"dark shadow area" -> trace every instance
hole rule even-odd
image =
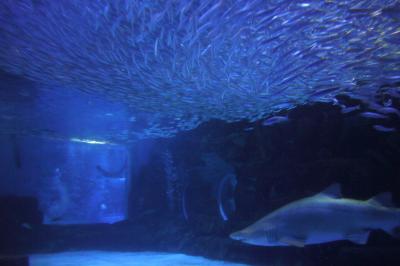
[[[87,249],[130,251],[156,251],[179,252],[222,260],[248,263],[252,265],[400,265],[400,241],[380,231],[373,231],[366,246],[343,241],[303,247],[261,247],[242,244],[229,238],[230,233],[247,226],[273,210],[294,200],[317,193],[328,185],[337,182],[341,184],[344,197],[364,200],[384,191],[392,192],[395,206],[400,206],[400,135],[396,132],[385,133],[372,129],[376,121],[363,118],[355,114],[343,115],[337,107],[324,104],[299,107],[289,112],[289,121],[269,127],[262,126],[262,123],[236,123],[228,124],[218,121],[212,121],[192,131],[180,133],[175,138],[143,141],[131,146],[130,154],[131,176],[128,220],[110,225],[106,224],[54,226],[41,225],[41,215],[33,198],[1,198],[0,253],[11,257],[37,253]],[[233,194],[219,195],[219,187],[226,173],[233,173],[237,181]],[[234,211],[227,212],[227,221],[223,219],[218,203],[230,201],[233,197],[235,204]],[[388,122],[393,127],[399,127],[398,118],[393,116]]]

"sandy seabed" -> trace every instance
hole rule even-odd
[[[30,255],[30,266],[74,266],[78,265],[83,266],[134,266],[144,265],[148,266],[187,265],[204,265],[213,266],[226,265],[243,266],[246,264],[240,264],[223,261],[210,260],[202,257],[185,255],[186,254],[170,253],[148,252],[119,252],[97,251],[79,251],[75,252],[67,252],[47,254],[40,254]]]

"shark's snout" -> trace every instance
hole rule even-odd
[[[241,241],[245,239],[245,238],[242,232],[238,231],[239,232],[235,232],[230,234],[230,238],[236,240]]]

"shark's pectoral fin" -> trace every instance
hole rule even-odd
[[[287,245],[291,246],[300,247],[304,247],[305,245],[305,238],[297,237],[283,237],[279,239],[279,243],[280,242]]]
[[[365,230],[361,231],[351,232],[345,235],[345,238],[350,241],[357,244],[366,244],[368,240],[369,234],[371,232]]]

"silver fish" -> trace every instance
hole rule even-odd
[[[0,1],[0,67],[2,71],[19,75],[39,83],[60,87],[59,93],[69,93],[69,87],[95,98],[103,98],[135,109],[146,117],[146,127],[132,135],[141,138],[156,136],[170,136],[184,129],[190,129],[203,122],[215,119],[231,122],[242,120],[254,121],[267,118],[280,109],[280,102],[290,102],[291,108],[306,102],[328,101],[339,94],[366,99],[365,105],[374,100],[373,95],[384,85],[394,86],[400,80],[398,44],[400,39],[399,5],[389,1],[351,0],[333,4],[329,1],[297,1],[277,0],[273,1],[251,0],[226,1],[222,0],[133,1],[91,0],[69,1],[40,0],[40,4],[30,0],[13,1]],[[37,108],[38,121],[53,120],[47,116],[58,112],[46,102],[42,109]],[[155,122],[160,116],[172,123],[167,128]],[[27,118],[20,116],[16,118],[22,126],[32,124]],[[194,116],[202,117],[193,124]],[[375,111],[384,114],[390,110]],[[179,115],[182,119],[174,120]]]
[[[376,119],[385,119],[388,117],[386,116],[378,113],[372,112],[364,112],[359,115],[365,118]]]
[[[341,112],[342,114],[346,114],[351,113],[357,110],[360,110],[361,106],[360,108],[360,105],[352,106],[347,107],[343,105],[341,105]]]
[[[387,127],[380,125],[374,125],[373,127],[376,131],[385,132],[393,132],[397,130],[394,128]]]
[[[265,126],[270,126],[281,123],[288,122],[289,120],[290,119],[286,116],[274,116],[272,117],[271,117],[262,122],[262,125]]]

